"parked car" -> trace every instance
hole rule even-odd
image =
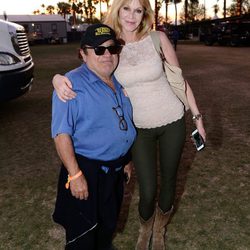
[[[0,101],[4,101],[12,99],[22,95],[31,89],[33,78],[34,65],[30,51],[27,37],[23,26],[13,23],[2,20],[0,20]]]
[[[206,29],[204,36],[204,40],[205,44],[210,46],[214,44],[214,43],[218,43],[220,45],[228,45],[233,46],[246,45],[250,45],[250,21],[239,21],[237,22],[230,22],[212,23],[209,28],[208,26]]]

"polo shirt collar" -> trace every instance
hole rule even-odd
[[[87,64],[84,63],[82,66],[84,71],[85,69],[88,75],[89,83],[93,83],[98,81],[101,82],[99,81],[103,82],[92,70],[88,68]],[[112,78],[112,79],[116,89],[121,89],[122,87],[118,82],[113,73]]]

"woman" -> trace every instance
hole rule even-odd
[[[152,246],[154,250],[165,249],[165,238],[166,227],[173,209],[177,171],[185,139],[184,107],[182,103],[173,92],[168,83],[165,74],[162,69],[162,62],[154,47],[150,34],[154,15],[149,0],[114,0],[106,19],[105,23],[112,27],[116,32],[119,39],[123,40],[124,46],[120,55],[120,62],[114,74],[125,89],[129,96],[133,107],[133,116],[134,122],[137,128],[138,135],[132,151],[134,164],[139,185],[139,192],[140,196],[139,207],[140,229],[136,249],[144,250],[148,248],[149,243],[153,230]],[[186,93],[188,102],[196,126],[203,139],[207,139],[201,116],[199,111],[192,91],[187,82]],[[74,98],[75,94],[71,90],[71,84],[64,76],[56,75],[53,81],[54,86],[60,97],[64,101]],[[179,66],[178,60],[174,50],[167,36],[162,32],[158,32],[160,39],[163,52],[168,63],[172,65]],[[160,171],[161,182],[159,196],[155,207],[155,203],[157,192],[157,145],[159,145]]]

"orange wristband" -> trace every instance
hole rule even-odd
[[[66,189],[69,189],[70,183],[71,181],[76,179],[82,175],[83,174],[81,170],[79,172],[73,176],[68,175],[68,178],[66,183],[65,186]]]

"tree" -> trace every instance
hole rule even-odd
[[[188,0],[185,0],[184,5],[185,19],[185,24],[187,22],[188,18]]]
[[[55,14],[55,7],[51,5],[48,5],[46,9],[46,12],[51,15],[51,14]]]
[[[93,16],[96,12],[96,9],[94,5],[93,4],[92,0],[83,0],[83,9],[87,19],[89,20],[89,22],[93,23]]]
[[[100,21],[102,18],[102,3],[106,3],[107,5],[107,10],[109,6],[109,0],[94,0],[94,4],[96,5],[99,4],[100,14],[99,13],[100,17]]]
[[[162,3],[162,1],[160,0],[155,0],[155,28],[157,29],[159,21],[158,18],[159,20],[158,15],[159,17],[159,11],[161,7]]]
[[[168,20],[168,7],[170,0],[163,0],[165,3],[165,19],[167,23]]]
[[[223,17],[226,18],[226,0],[224,0],[223,11]]]
[[[227,9],[227,14],[231,15],[229,16],[234,16],[243,14],[247,14],[250,13],[250,4],[249,0],[232,0],[232,4]]]
[[[187,4],[187,6],[184,6],[184,9],[181,16],[182,16],[181,18],[183,21],[184,19],[186,23],[188,22],[192,22],[198,19],[203,19],[204,17],[204,5],[200,5],[199,2],[199,0],[190,0]]]
[[[177,25],[177,4],[183,1],[181,0],[165,0],[159,1],[161,0],[155,0],[155,21],[159,20],[158,19],[158,13],[161,7],[163,1],[164,3],[165,1],[166,9],[166,22],[168,18],[168,4],[173,3],[171,4],[175,4],[175,25]]]
[[[217,14],[219,10],[219,6],[220,5],[216,4],[214,5],[213,6],[214,14],[214,18],[218,18]]]
[[[41,6],[42,10],[42,14],[45,14],[45,4],[42,4]]]
[[[71,5],[68,3],[62,2],[58,2],[57,4],[58,10],[58,14],[64,15],[63,16],[65,20],[66,16],[66,15],[71,13]]]
[[[73,23],[72,24],[74,27],[76,24],[76,17],[77,7],[76,2],[77,4],[78,0],[68,0],[71,5],[71,10]]]
[[[39,15],[40,14],[40,10],[38,9],[36,10],[34,10],[33,13],[35,15]]]
[[[175,26],[177,26],[177,4],[183,2],[180,0],[174,0],[175,8]]]

